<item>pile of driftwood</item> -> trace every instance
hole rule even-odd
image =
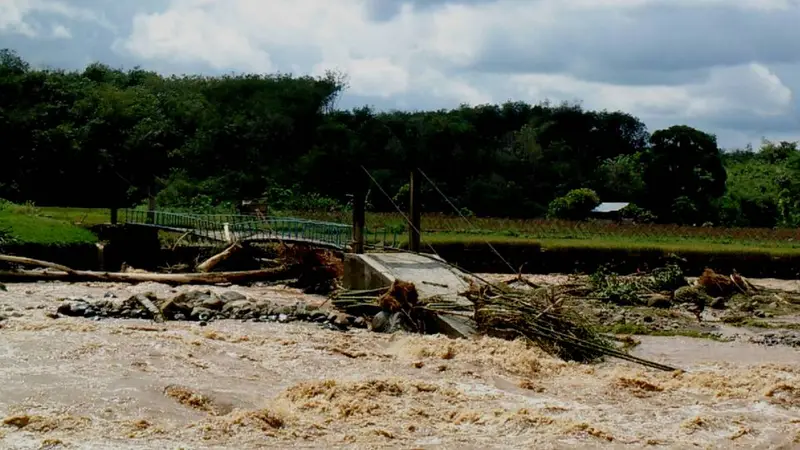
[[[0,254],[0,261],[15,266],[33,266],[39,268],[34,270],[18,268],[10,270],[0,270],[0,280],[11,281],[81,281],[137,283],[144,282],[154,282],[174,285],[189,284],[239,284],[259,281],[272,282],[293,280],[293,284],[311,291],[329,292],[335,288],[342,271],[340,263],[325,250],[289,247],[284,246],[278,259],[271,262],[274,267],[252,270],[230,271],[214,271],[221,263],[242,250],[242,244],[235,243],[218,253],[196,265],[196,272],[182,273],[158,273],[124,267],[121,272],[113,272],[78,270],[59,264],[25,257]]]
[[[759,290],[744,277],[737,273],[726,276],[715,272],[711,269],[706,268],[695,284],[703,288],[706,294],[712,297],[728,297],[737,294],[750,294],[757,293]]]
[[[538,287],[526,282],[524,288],[517,288],[501,283],[472,283],[469,290],[460,294],[471,301],[473,307],[467,308],[460,304],[436,298],[420,299],[414,284],[397,280],[390,286],[378,289],[354,291],[340,291],[331,296],[334,306],[355,315],[375,315],[389,314],[394,318],[404,319],[405,328],[420,332],[437,332],[444,316],[455,316],[462,319],[467,318],[473,322],[477,331],[484,334],[510,339],[521,337],[530,341],[551,354],[565,360],[583,362],[597,361],[605,356],[611,356],[669,372],[676,369],[665,365],[632,356],[617,348],[615,342],[596,331],[576,313],[563,305],[563,299],[575,293],[576,286]]]
[[[563,305],[563,300],[569,296],[570,287],[542,287],[530,290],[520,290],[501,285],[474,285],[464,295],[474,303],[474,317],[479,329],[485,334],[503,336],[510,338],[522,337],[532,342],[550,354],[569,361],[592,362],[607,356],[623,359],[649,367],[667,371],[674,371],[672,367],[632,356],[616,347],[615,342],[595,330],[577,313]]]
[[[0,278],[5,280],[22,281],[37,281],[41,280],[58,281],[91,281],[114,282],[155,282],[169,284],[203,284],[236,283],[248,281],[271,281],[283,279],[286,269],[282,267],[248,271],[222,272],[170,273],[154,273],[141,271],[125,272],[104,272],[80,270],[75,270],[65,266],[49,262],[29,258],[5,255],[0,255],[0,261],[23,265],[36,266],[50,270],[22,270],[0,271]]]

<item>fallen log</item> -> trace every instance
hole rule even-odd
[[[221,252],[212,256],[197,266],[197,272],[209,272],[216,266],[220,263],[226,260],[236,253],[243,249],[243,246],[239,243],[234,241],[234,243]]]
[[[41,271],[0,271],[0,280],[7,281],[80,281],[136,283],[151,282],[175,285],[190,284],[209,284],[228,283],[235,284],[256,281],[276,281],[291,278],[291,270],[287,265],[274,268],[245,271],[198,273],[173,273],[169,274],[155,273],[121,273],[86,271],[59,272]]]
[[[0,261],[4,261],[19,264],[37,266],[41,267],[50,268],[57,270],[68,273],[75,273],[75,270],[65,266],[58,264],[45,261],[22,257],[7,255],[0,255]]]

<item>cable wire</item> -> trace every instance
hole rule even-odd
[[[417,233],[421,236],[422,234],[420,230],[416,227],[402,210],[396,203],[388,194],[366,168],[362,164],[361,167],[371,180],[391,203],[406,221],[411,228]],[[430,243],[426,242],[426,244],[430,249],[437,257],[441,258],[441,257],[432,246]]]
[[[481,231],[471,223],[466,217],[437,186],[427,174],[422,169],[418,168],[417,169],[454,210],[473,230]],[[516,274],[518,272],[500,253],[486,238],[484,241],[493,252],[508,266],[512,273]]]

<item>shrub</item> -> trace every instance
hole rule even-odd
[[[565,196],[556,198],[549,204],[548,211],[548,217],[557,219],[576,220],[583,220],[587,218],[592,210],[600,204],[600,200],[596,192],[590,189],[584,188],[569,191]]]
[[[634,204],[630,204],[622,209],[621,212],[622,217],[626,219],[631,219],[638,223],[651,223],[655,222],[657,218],[653,213],[638,206]]]

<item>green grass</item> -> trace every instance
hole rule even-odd
[[[63,221],[31,214],[18,212],[8,209],[0,210],[0,233],[12,243],[54,245],[89,244],[97,242],[97,237],[89,230]]]
[[[760,242],[746,241],[726,243],[716,242],[697,238],[691,239],[680,238],[651,240],[644,238],[600,235],[582,238],[540,238],[529,236],[505,236],[497,234],[478,235],[471,233],[423,233],[422,240],[423,247],[426,243],[433,245],[442,244],[459,244],[478,245],[488,243],[495,245],[537,245],[546,250],[563,250],[574,249],[597,250],[622,250],[633,252],[657,251],[668,253],[723,253],[746,254],[767,254],[771,256],[800,256],[800,245],[782,245],[776,242]],[[398,238],[404,245],[409,239],[404,235]]]
[[[631,251],[653,251],[674,252],[768,254],[772,256],[789,256],[800,255],[800,229],[774,229],[702,227],[667,225],[627,225],[592,222],[573,222],[536,219],[529,220],[496,218],[469,218],[469,225],[460,217],[447,216],[440,214],[427,214],[422,217],[423,244],[479,244],[487,242],[494,244],[518,244],[539,245],[546,249],[615,249]],[[376,232],[371,237],[381,239],[384,229],[389,232],[388,239],[393,239],[392,234],[397,232],[399,241],[404,244],[407,240],[407,229],[404,218],[399,214],[367,213],[367,229]],[[346,213],[336,212],[311,213],[303,212],[288,212],[281,214],[313,219],[349,223],[350,218]]]
[[[73,224],[83,226],[91,226],[110,222],[110,210],[102,208],[81,208],[59,207],[36,207],[40,216],[54,219]]]
[[[536,219],[532,220],[493,218],[470,218],[470,224],[478,229],[472,229],[462,218],[435,213],[422,215],[423,245],[468,244],[485,244],[535,245],[554,250],[577,249],[674,252],[679,253],[728,253],[779,256],[800,256],[800,230],[790,229],[779,230],[694,227],[669,225],[627,225],[592,223],[579,223]],[[87,226],[109,222],[111,212],[107,209],[48,207],[35,207],[36,215],[78,225]],[[368,240],[383,239],[384,229],[389,242],[396,238],[400,244],[407,243],[407,229],[403,216],[395,213],[367,213]],[[310,212],[284,211],[273,215],[320,220],[341,223],[351,223],[351,217],[349,212]]]

